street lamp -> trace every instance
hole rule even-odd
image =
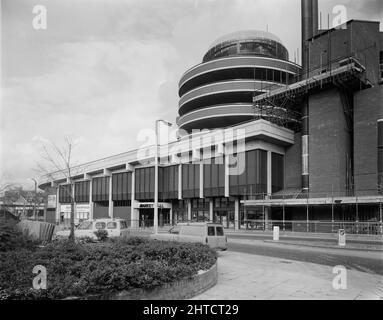
[[[34,195],[34,202],[33,215],[35,221],[36,219],[36,203],[37,187],[37,181],[33,178],[29,178],[34,181],[35,188]]]
[[[158,170],[159,162],[158,164],[159,150],[159,135],[158,131],[159,127],[159,123],[162,122],[168,126],[173,126],[170,122],[160,119],[155,121],[155,133],[156,137],[155,150],[155,180],[154,201],[154,233],[157,234],[158,232]]]

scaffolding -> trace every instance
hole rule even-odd
[[[308,192],[304,192],[301,189],[291,190],[282,190],[273,194],[261,193],[257,193],[253,194],[249,193],[243,195],[242,203],[244,210],[244,222],[251,225],[260,226],[265,230],[269,230],[273,226],[280,226],[284,230],[288,229],[294,231],[317,232],[327,230],[332,232],[340,226],[347,227],[349,233],[374,234],[383,234],[383,194],[376,189],[370,190],[363,190],[355,194],[348,191],[335,192],[333,191],[316,193]],[[300,208],[306,210],[306,221],[299,220],[286,219],[286,208]],[[324,207],[331,211],[331,219],[310,219],[311,209],[317,207]],[[282,219],[278,220],[269,220],[265,212],[271,208],[279,208],[282,212]],[[377,213],[375,217],[367,219],[363,219],[362,206],[367,206],[374,207]],[[248,219],[247,213],[250,208],[258,208],[262,213],[263,219]],[[341,213],[336,220],[335,208],[341,208],[346,209],[353,214],[347,217],[340,218]]]
[[[301,103],[308,95],[316,90],[320,90],[327,86],[332,85],[345,90],[357,89],[363,87],[369,87],[370,85],[367,79],[363,79],[362,75],[365,73],[365,68],[355,57],[351,56],[346,58],[336,59],[330,62],[326,69],[322,67],[309,70],[307,73],[297,75],[290,84],[289,84],[286,76],[286,84],[282,87],[278,84],[269,85],[263,88],[265,93],[258,95],[254,91],[253,101],[254,119],[264,119],[276,124],[290,129],[296,132],[300,131],[301,127],[301,116],[300,109]],[[345,106],[345,114],[349,114],[349,110]]]

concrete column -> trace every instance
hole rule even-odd
[[[272,156],[271,151],[267,151],[267,194],[270,195],[272,194]]]
[[[182,164],[179,164],[178,169],[178,200],[182,200]]]
[[[84,179],[89,180],[89,209],[90,207],[89,215],[89,219],[92,220],[93,220],[94,216],[93,213],[93,209],[92,192],[92,179],[90,175],[86,174],[84,175]]]
[[[240,228],[240,200],[241,199],[237,198],[236,197],[234,206],[235,208],[235,230],[239,230]]]
[[[108,203],[109,201],[108,213],[109,217],[113,219],[113,209],[112,192],[112,175],[110,170],[104,169],[104,174],[105,176],[109,176],[109,196]]]
[[[225,155],[224,158],[225,177],[224,186],[225,184],[225,197],[229,197],[230,192],[229,185],[229,155]]]
[[[201,199],[204,197],[203,190],[204,192],[203,187],[204,187],[203,180],[203,165],[201,162],[199,168],[199,196]]]
[[[187,199],[187,220],[190,221],[192,220],[192,208],[191,199]]]
[[[132,175],[131,198],[131,226],[134,228],[138,228],[139,226],[139,210],[134,208],[136,202],[135,197],[135,171],[132,171]]]
[[[110,175],[109,180],[109,206],[108,211],[109,217],[113,219],[114,217],[113,207],[112,192],[112,175]]]
[[[209,218],[210,222],[213,222],[214,220],[214,201],[213,199],[209,199]]]
[[[56,189],[56,224],[59,224],[60,222],[61,205],[59,201],[59,185],[55,185]]]
[[[172,227],[174,225],[173,216],[173,211],[171,207],[170,211],[169,216],[170,221],[169,222]]]

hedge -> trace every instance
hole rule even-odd
[[[52,243],[44,247],[34,248],[22,248],[0,252],[0,299],[59,299],[74,296],[82,296],[90,294],[96,294],[109,293],[136,288],[150,289],[163,284],[191,277],[200,270],[207,270],[216,262],[216,252],[205,245],[199,244],[186,244],[170,242],[160,242],[137,238],[118,239],[100,243],[73,243],[66,240]],[[32,281],[36,275],[31,272],[35,265],[43,265],[47,270],[47,290],[32,290]]]

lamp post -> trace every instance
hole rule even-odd
[[[172,126],[172,124],[171,123],[161,119],[155,121],[155,133],[156,137],[155,150],[155,180],[154,201],[154,233],[157,234],[158,232],[158,170],[159,162],[158,164],[159,150],[159,135],[158,131],[159,127],[159,123],[162,122],[168,126]]]
[[[37,187],[37,181],[33,178],[29,178],[34,181],[35,188],[34,195],[34,202],[33,215],[35,221],[36,219],[36,203]]]

